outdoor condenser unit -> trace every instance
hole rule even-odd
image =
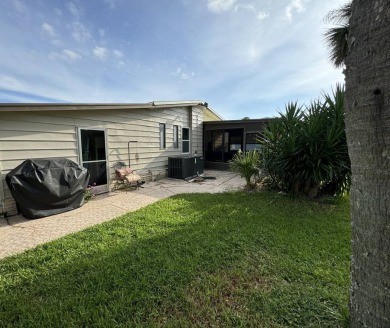
[[[174,178],[185,179],[195,177],[200,174],[204,173],[204,161],[203,156],[179,156],[175,157],[168,157],[168,177]]]

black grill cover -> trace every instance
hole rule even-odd
[[[88,170],[80,166],[76,163],[66,158],[57,158],[53,159],[34,159],[26,160],[21,164],[6,175],[6,181],[20,211],[24,217],[31,219],[44,217],[75,209],[83,205],[84,201],[84,191],[87,187],[90,176]]]

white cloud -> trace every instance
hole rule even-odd
[[[75,52],[67,49],[63,49],[61,53],[53,52],[52,51],[49,55],[49,58],[52,60],[64,60],[69,62],[73,62],[82,58],[82,56]]]
[[[18,0],[14,0],[13,3],[15,10],[21,13],[24,12],[26,12],[26,8],[24,4],[20,1]]]
[[[115,56],[119,58],[123,58],[124,56],[123,52],[118,50],[113,49],[115,50],[112,51]]]
[[[102,47],[98,47],[96,46],[92,51],[93,53],[97,58],[101,60],[105,60],[106,59],[108,54],[108,50],[106,48]]]
[[[191,80],[195,75],[195,73],[194,72],[188,73],[182,72],[180,75],[180,79],[184,81]]]
[[[210,11],[215,13],[219,13],[224,11],[228,11],[234,9],[234,4],[238,1],[236,0],[208,0],[207,6]]]
[[[269,17],[269,13],[261,11],[259,11],[256,15],[256,19],[260,21],[268,17]]]
[[[234,7],[234,11],[244,10],[249,12],[253,14],[257,20],[261,21],[262,20],[268,17],[269,17],[269,13],[264,11],[258,10],[257,10],[255,6],[251,4],[238,4]]]
[[[117,57],[119,58],[123,58],[124,56],[124,55],[121,51],[117,50],[113,50],[113,54]]]
[[[68,2],[66,5],[67,8],[71,14],[77,18],[81,17],[82,11],[79,7],[77,7],[75,3],[71,2]]]
[[[253,12],[257,11],[256,10],[255,7],[251,4],[238,4],[234,7],[234,11],[237,11],[241,9],[247,10]]]
[[[0,88],[9,89],[20,89],[23,87],[23,83],[17,79],[13,77],[4,75],[0,75]]]
[[[71,25],[72,32],[71,34],[74,39],[78,42],[81,42],[89,40],[91,38],[91,34],[89,31],[82,23],[78,22],[73,22]]]
[[[110,8],[111,9],[115,9],[117,5],[118,1],[119,0],[103,0]]]
[[[190,72],[186,70],[185,66],[184,64],[184,68],[180,66],[177,67],[175,71],[170,74],[170,75],[180,79],[180,80],[184,81],[188,81],[192,79],[195,75],[195,73],[194,72]]]
[[[81,55],[78,54],[70,50],[66,49],[65,48],[62,52],[65,57],[70,60],[73,61],[80,59],[81,59]]]
[[[49,24],[45,22],[41,25],[41,27],[47,34],[51,36],[55,36],[55,31],[53,27]]]
[[[289,4],[285,9],[285,14],[288,20],[292,20],[293,15],[294,11],[295,13],[299,13],[305,10],[304,3],[303,5],[303,0],[292,0]]]
[[[250,61],[254,61],[258,59],[261,55],[262,54],[259,48],[256,44],[252,44],[249,48],[249,55]]]
[[[207,4],[209,11],[215,13],[219,13],[229,11],[239,12],[239,11],[252,13],[259,22],[270,16],[269,12],[257,9],[255,5],[250,3],[238,3],[238,0],[208,0]],[[301,0],[294,0],[299,1]]]

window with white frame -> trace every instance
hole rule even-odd
[[[166,147],[166,125],[164,123],[160,123],[159,127],[160,141],[160,149],[165,149]]]
[[[177,125],[173,125],[173,148],[179,148],[178,137],[178,132],[179,130]]]
[[[188,128],[182,128],[182,153],[190,153],[190,129]]]

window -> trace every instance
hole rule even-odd
[[[206,137],[205,135],[206,145],[206,151],[205,155],[207,161],[222,161],[223,151],[223,137],[224,131],[222,130],[214,130],[212,131],[205,131]]]
[[[178,137],[178,127],[177,125],[173,125],[173,148],[179,148]]]
[[[159,127],[160,129],[159,134],[160,132],[160,149],[165,149],[166,147],[166,125],[162,123],[161,122]]]
[[[242,134],[239,132],[235,131],[231,131],[229,137],[229,151],[235,151],[242,150]]]
[[[246,145],[245,150],[248,151],[256,150],[260,150],[260,144],[258,141],[259,136],[258,133],[247,133],[246,136]]]
[[[182,128],[182,153],[190,153],[190,129],[188,128]]]

